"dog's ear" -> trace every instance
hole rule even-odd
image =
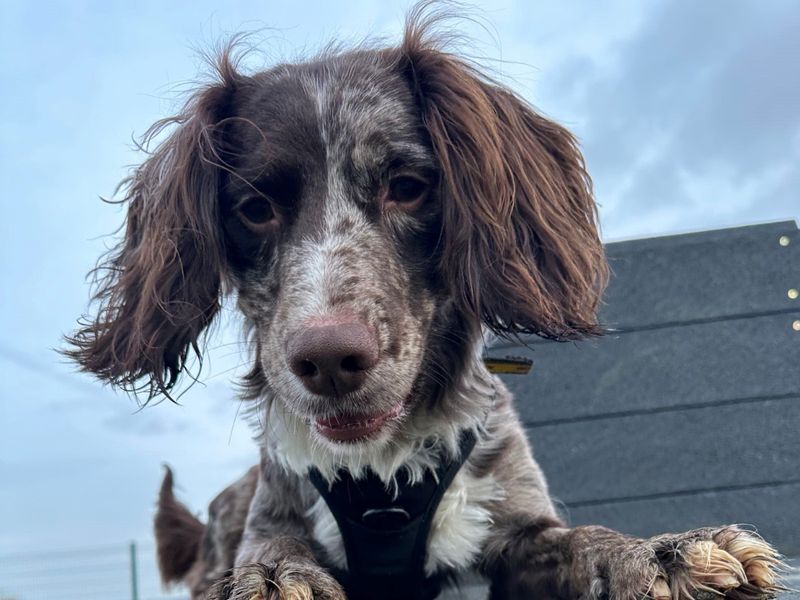
[[[562,127],[540,115],[508,89],[489,80],[469,64],[437,48],[436,40],[430,33],[436,18],[428,21],[416,14],[408,21],[399,60],[419,104],[419,110],[441,169],[441,194],[443,205],[443,249],[441,271],[466,314],[503,336],[531,333],[562,340],[600,333],[596,312],[607,277],[607,266],[598,230],[590,179],[574,137]]]
[[[179,115],[156,123],[144,136],[147,141],[171,127],[170,133],[122,185],[127,214],[123,238],[97,266],[97,288],[93,296],[97,313],[81,321],[79,330],[67,340],[70,346],[64,353],[79,363],[83,369],[106,381],[130,390],[148,389],[151,397],[159,393],[169,395],[192,350],[200,357],[200,336],[219,311],[225,265],[224,242],[220,226],[218,189],[220,180],[222,123],[227,116],[234,97],[245,80],[236,70],[226,51],[217,63],[218,81],[196,92]]]

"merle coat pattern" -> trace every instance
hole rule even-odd
[[[197,91],[180,115],[154,125],[151,136],[169,127],[171,134],[124,183],[128,214],[123,240],[107,258],[96,298],[98,308],[71,339],[70,355],[89,371],[120,387],[169,394],[220,308],[221,296],[232,291],[249,329],[253,362],[244,386],[260,421],[261,463],[214,500],[205,526],[173,498],[171,472],[164,481],[156,524],[164,581],[186,581],[194,597],[343,600],[345,594],[325,566],[346,566],[341,540],[329,510],[304,475],[312,465],[330,479],[340,467],[357,475],[369,467],[389,484],[400,468],[417,477],[456,447],[461,431],[472,429],[478,444],[444,497],[431,530],[426,568],[428,574],[455,574],[475,568],[490,580],[492,599],[543,598],[687,599],[705,594],[747,600],[775,595],[777,554],[755,535],[732,526],[638,540],[600,527],[568,528],[559,518],[505,387],[486,370],[480,358],[485,332],[502,335],[535,334],[564,341],[601,333],[595,317],[607,270],[597,228],[590,181],[574,137],[510,91],[443,47],[436,36],[438,16],[419,9],[411,14],[398,47],[362,46],[251,74],[241,72],[230,49],[218,57],[216,80]]]

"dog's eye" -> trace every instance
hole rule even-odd
[[[258,233],[262,233],[268,228],[277,223],[278,217],[271,203],[267,198],[260,196],[255,196],[246,199],[239,204],[236,210],[244,224],[252,230]]]
[[[412,210],[420,206],[427,196],[429,191],[429,186],[428,182],[417,177],[404,175],[396,177],[390,180],[386,200],[387,204],[394,204],[406,210]]]

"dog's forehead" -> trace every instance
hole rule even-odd
[[[389,132],[394,136],[410,133],[415,126],[412,96],[408,85],[399,72],[381,59],[378,53],[363,52],[335,57],[329,60],[307,65],[302,71],[308,93],[314,100],[320,120],[330,141],[340,136],[355,139],[377,131]]]
[[[419,121],[410,88],[401,73],[376,52],[361,52],[340,55],[305,63],[281,65],[256,76],[257,85],[244,104],[239,116],[257,124],[262,141],[276,150],[295,151],[323,158],[352,157],[361,148],[417,141],[419,136]],[[251,142],[260,143],[254,136]]]

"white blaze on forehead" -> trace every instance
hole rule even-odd
[[[368,224],[364,214],[348,196],[343,176],[341,159],[333,149],[326,123],[335,116],[329,102],[330,90],[324,78],[311,78],[307,83],[307,91],[314,98],[325,155],[326,186],[325,195],[321,200],[320,209],[323,213],[321,226],[314,236],[302,241],[299,251],[300,259],[304,269],[305,293],[298,308],[308,317],[327,315],[331,310],[329,300],[343,280],[350,274],[351,269],[336,253],[342,249],[362,246],[363,240],[358,239],[358,231],[365,233],[365,228]],[[347,228],[340,226],[345,222],[351,225]]]
[[[300,306],[301,311],[308,316],[319,316],[326,315],[331,311],[330,300],[345,279],[354,273],[353,267],[339,254],[340,250],[362,247],[367,223],[364,215],[352,202],[348,201],[340,179],[336,175],[336,167],[330,166],[329,171],[327,191],[321,205],[323,213],[322,225],[317,234],[302,241],[299,251],[301,264],[304,271],[305,293]],[[346,222],[351,226],[342,228],[342,222]]]

